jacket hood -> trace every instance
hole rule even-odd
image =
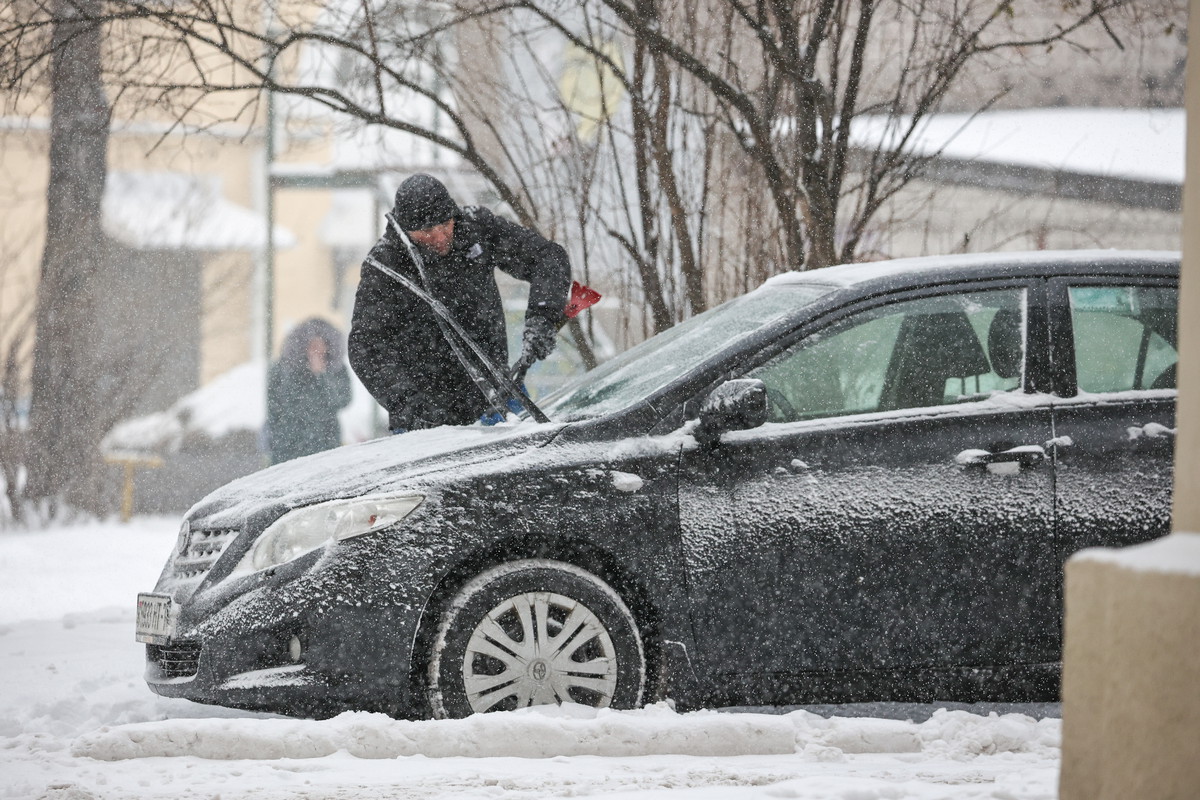
[[[561,424],[536,424],[527,422],[515,425],[455,427],[449,426],[381,438],[288,461],[235,480],[209,494],[190,509],[185,516],[190,520],[204,519],[206,526],[240,527],[245,519],[274,509],[273,517],[287,510],[329,500],[359,496],[371,492],[400,488],[403,481],[507,456],[524,449],[544,446],[563,428]]]

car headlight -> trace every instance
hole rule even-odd
[[[401,521],[415,510],[425,498],[420,495],[397,495],[375,496],[325,502],[293,510],[283,515],[265,530],[231,573],[230,577],[246,574],[289,562],[330,542],[342,540],[385,529]]]

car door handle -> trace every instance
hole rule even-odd
[[[1176,429],[1167,427],[1159,423],[1152,422],[1141,426],[1132,426],[1127,428],[1128,440],[1133,441],[1143,438],[1148,439],[1173,439],[1176,434]]]
[[[1022,466],[1035,466],[1043,462],[1046,458],[1046,453],[1043,447],[1039,445],[1024,445],[996,452],[979,449],[968,449],[961,452],[955,457],[955,462],[961,465],[967,466],[1009,463],[1015,463]]]

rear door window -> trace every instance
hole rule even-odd
[[[1178,290],[1170,287],[1124,286],[1073,286],[1069,288],[1075,357],[1076,382],[1081,393],[1104,393],[1151,389],[1172,389],[1176,387]]]
[[[867,310],[797,343],[748,375],[762,380],[767,386],[771,421],[786,422],[834,416],[967,402],[1022,388],[1025,357],[1025,290],[1021,288],[942,295],[893,303]]]

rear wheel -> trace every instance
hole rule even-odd
[[[573,565],[545,559],[515,561],[485,571],[461,589],[442,616],[432,650],[429,671],[430,704],[435,717],[464,717],[473,713],[569,702],[599,707],[633,708],[640,704],[645,680],[645,658],[636,622],[620,597],[599,578]]]

